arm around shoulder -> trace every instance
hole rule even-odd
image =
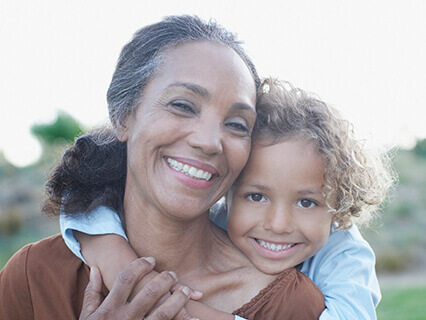
[[[355,225],[350,230],[337,230],[332,233],[326,245],[321,251],[304,263],[302,271],[311,278],[324,294],[327,309],[321,314],[320,320],[339,319],[366,319],[364,320],[376,319],[376,314],[375,310],[381,298],[380,290],[375,270],[375,256],[373,251],[367,242],[363,239]]]

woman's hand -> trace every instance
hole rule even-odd
[[[92,268],[90,275],[90,280],[85,292],[80,320],[118,319],[122,320],[129,319],[164,320],[172,319],[187,320],[191,319],[184,309],[185,304],[189,301],[190,289],[184,286],[177,290],[156,308],[152,310],[153,307],[161,297],[168,293],[177,282],[175,274],[167,271],[163,272],[147,283],[137,295],[129,303],[128,301],[130,294],[140,279],[154,268],[155,260],[152,258],[142,258],[134,261],[120,275],[107,297],[104,299],[102,292],[102,282],[101,275],[97,267]]]

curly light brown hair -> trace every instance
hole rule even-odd
[[[295,136],[309,142],[313,143],[326,161],[326,166],[324,174],[325,183],[323,191],[328,209],[334,214],[337,228],[347,229],[352,226],[355,217],[358,224],[364,224],[370,221],[379,206],[384,200],[389,189],[394,181],[389,159],[386,155],[376,155],[366,149],[362,141],[355,139],[352,124],[342,118],[336,110],[332,108],[315,96],[293,86],[288,82],[281,82],[275,79],[265,79],[262,85],[258,101],[259,108],[258,117],[252,142],[266,141],[270,144],[274,144]]]

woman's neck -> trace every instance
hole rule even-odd
[[[141,199],[131,192],[126,192],[124,200],[124,207],[127,230],[127,234],[130,243],[138,256],[152,256],[157,260],[156,267],[156,271],[169,270],[186,273],[196,270],[202,270],[204,266],[209,260],[209,251],[214,235],[208,217],[208,213],[201,213],[197,216],[191,219],[180,219],[160,210],[152,205]]]

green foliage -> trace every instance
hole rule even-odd
[[[407,268],[413,260],[412,256],[410,252],[397,250],[392,250],[388,248],[384,250],[377,253],[376,258],[376,268],[377,272],[394,272],[401,271]]]
[[[15,234],[21,229],[23,222],[23,218],[22,214],[18,208],[17,207],[13,207],[5,210],[1,212],[0,219],[0,235],[11,235]]]
[[[70,142],[74,141],[75,137],[76,137],[83,132],[82,126],[71,116],[63,111],[59,111],[55,122],[49,124],[45,124],[33,125],[31,128],[31,133],[44,143],[49,145],[54,144],[61,144]]]
[[[417,288],[403,289],[389,288],[382,291],[382,300],[377,309],[377,315],[379,320],[398,320],[402,319],[407,320],[412,320],[425,319],[426,311],[426,287],[422,288]]]
[[[415,147],[413,151],[414,151],[416,155],[421,156],[426,158],[426,139],[421,139],[423,140],[418,140]]]

